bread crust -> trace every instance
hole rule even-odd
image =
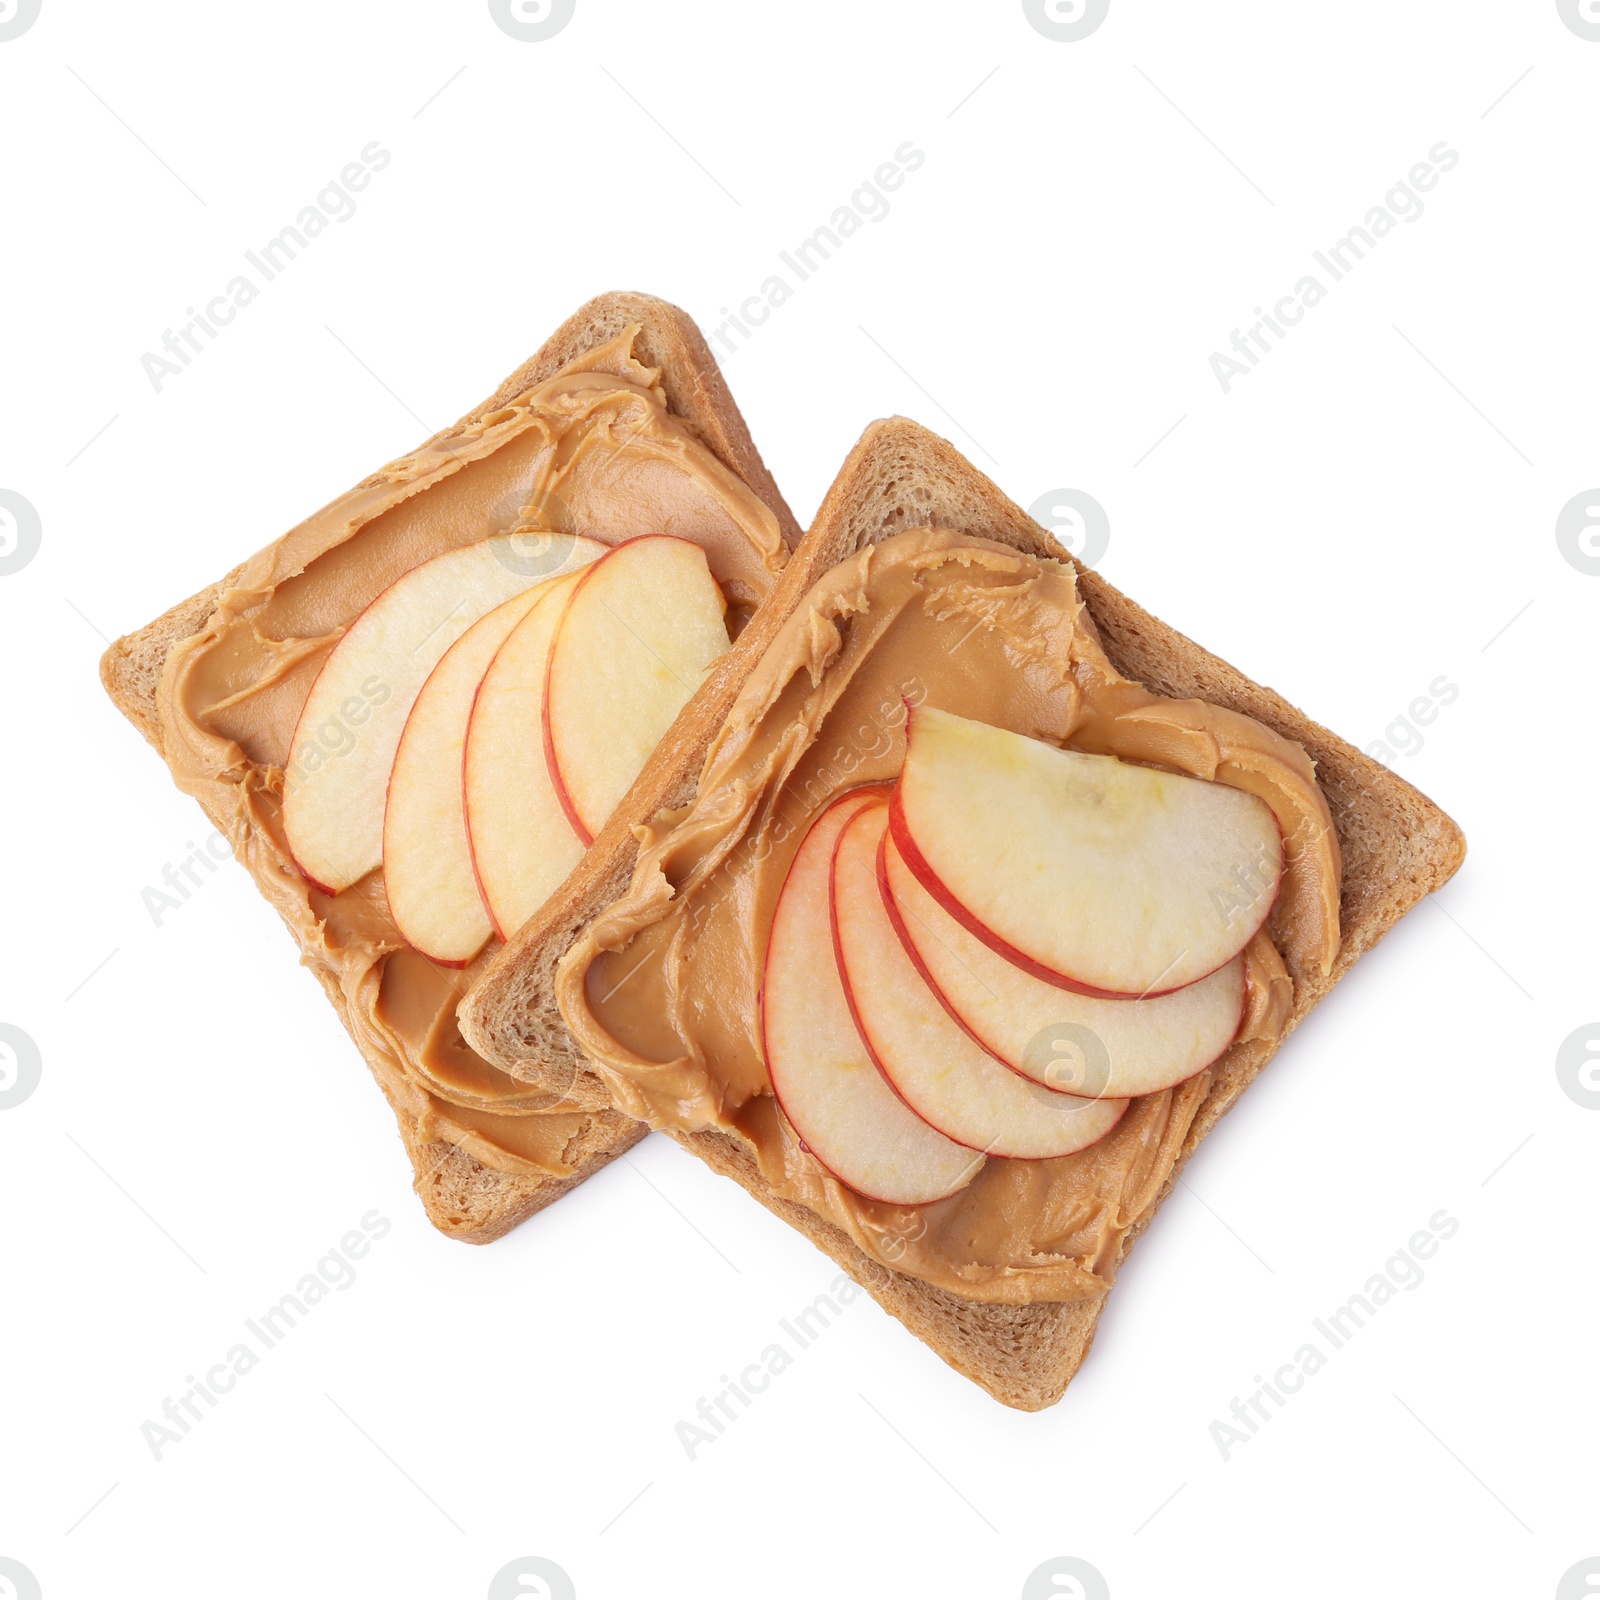
[[[669,407],[774,513],[790,549],[800,542],[801,530],[761,458],[702,334],[686,313],[664,301],[640,293],[617,292],[600,295],[577,310],[463,422],[475,422],[635,323],[641,325],[632,350],[643,365],[661,368],[661,384]],[[598,1081],[585,1071],[570,1083],[572,1105],[590,1114],[565,1154],[575,1169],[566,1177],[511,1175],[491,1169],[460,1148],[428,1137],[389,1079],[391,1072],[369,1057],[367,1063],[396,1116],[401,1137],[414,1169],[414,1186],[432,1223],[448,1236],[470,1243],[488,1243],[562,1196],[641,1139],[647,1129],[614,1110]],[[100,661],[101,680],[115,705],[165,760],[156,694],[171,646],[204,630],[221,593],[238,573],[237,568],[142,628],[112,643]],[[326,979],[322,987],[353,1038],[347,1004],[335,983]],[[213,815],[212,822],[227,833],[226,819]]]
[[[554,997],[555,969],[582,929],[621,895],[630,878],[638,844],[631,829],[664,807],[686,804],[695,793],[704,756],[739,688],[773,635],[817,579],[856,550],[929,523],[994,540],[1032,555],[1068,560],[1060,546],[945,440],[906,418],[871,423],[847,459],[775,592],[725,660],[725,673],[691,700],[616,814],[562,889],[496,958],[459,1011],[465,1036],[489,1061],[525,1081],[551,1083],[583,1069],[583,1059],[561,1024]],[[1124,675],[1167,697],[1203,699],[1246,714],[1306,748],[1331,809],[1343,857],[1340,954],[1328,974],[1297,977],[1286,1037],[1352,966],[1417,902],[1447,881],[1464,859],[1465,841],[1454,821],[1424,795],[1286,701],[1143,610],[1093,571],[1074,561],[1082,595],[1113,665]],[[950,1364],[1010,1407],[1036,1411],[1057,1401],[1088,1351],[1105,1296],[1011,1307],[977,1302],[880,1266],[816,1213],[772,1194],[745,1148],[725,1133],[672,1135],[805,1235]],[[1117,1265],[1169,1194],[1193,1151],[1277,1050],[1263,1044],[1231,1053],[1229,1066],[1217,1071],[1166,1184],[1123,1239]]]

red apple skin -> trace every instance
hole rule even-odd
[[[908,1110],[924,1121],[901,1092],[891,1075],[885,1071],[881,1060],[872,1046],[866,1029],[863,1024],[853,989],[847,973],[839,930],[835,881],[837,859],[848,828],[848,822],[835,840],[830,860],[828,880],[829,916],[836,969],[848,1009],[863,1047],[882,1080]],[[892,791],[888,785],[872,785],[853,792],[869,798],[850,818],[851,823],[863,811],[883,805]]]
[[[416,953],[421,955],[433,965],[443,969],[462,970],[469,966],[475,957],[464,960],[443,960],[428,956],[424,952],[418,951]],[[476,867],[475,860],[472,856],[470,846],[470,828],[468,832],[469,858],[473,860],[475,881],[476,881]],[[487,914],[487,902],[483,898],[481,882],[479,889],[480,900],[484,903]],[[386,812],[389,786],[386,786]],[[463,751],[463,786],[464,782],[464,749]],[[473,704],[476,705],[476,693],[475,691]],[[492,924],[493,920],[491,915],[490,919]],[[392,784],[392,772],[391,774],[391,786]]]
[[[289,744],[289,751],[291,760],[299,742],[300,726],[305,714],[305,706],[309,705],[322,676],[326,670],[337,645],[337,640],[314,676],[301,711],[297,716],[296,723]],[[331,889],[311,876],[297,858],[288,840],[287,829],[285,829],[286,852],[307,883],[319,892],[330,897],[335,897],[342,892]],[[345,628],[344,633],[349,633],[387,592],[387,588],[373,598]],[[426,559],[417,563],[391,582],[389,588],[425,563]]]
[[[1154,998],[1203,979],[1211,973],[1198,974],[1183,985],[1145,991],[1109,991],[1091,986],[1046,967],[1017,949],[973,916],[951,893],[916,846],[905,819],[897,786],[891,799],[889,828],[903,862],[928,892],[956,922],[991,949],[1022,970],[1058,988],[1100,999],[1133,999]],[[1243,943],[1248,943],[1266,922],[1276,902],[1276,893]],[[1237,950],[1211,970],[1216,971],[1233,959]],[[1280,830],[1279,845],[1281,860],[1282,842]],[[908,709],[908,738],[911,713]]]
[[[305,707],[310,704],[318,684],[325,671],[337,645],[331,646],[313,678],[300,712],[297,714],[295,726],[288,747],[291,762],[298,745],[300,728],[305,716]],[[285,826],[284,831],[286,853],[309,886],[321,894],[332,898],[341,892],[332,889],[316,880],[305,868],[296,856]],[[383,590],[358,613],[344,631],[348,633],[388,590]]]
[[[845,1000],[862,1046],[882,1080],[913,1115],[921,1116],[905,1097],[873,1048],[860,1014],[853,988],[847,974],[839,930],[835,884],[837,858],[848,828],[848,823],[834,843],[829,873],[829,907],[835,963]],[[880,795],[871,800],[854,815],[883,803],[885,797]]]
[[[464,741],[462,756],[461,779],[468,845],[475,880],[481,902],[494,930],[494,935],[504,944],[509,942],[516,929],[507,930],[500,925],[492,908],[490,898],[485,888],[478,860],[478,848],[472,832],[470,807],[466,807],[466,766],[469,741]],[[474,692],[471,711],[468,716],[468,730],[477,711],[484,684],[488,677],[487,671]],[[574,575],[576,579],[572,586],[574,590],[583,579],[604,557],[599,557]],[[571,814],[564,791],[558,789],[558,794],[562,800],[563,808],[570,820]],[[548,664],[547,660],[545,685],[548,692]],[[549,758],[549,748],[547,743],[545,747],[547,763]],[[543,713],[541,709],[541,721],[543,722]],[[554,637],[552,632],[552,647]]]
[[[594,838],[583,822],[558,768],[550,719],[550,683],[557,642],[568,613],[579,591],[603,563],[633,539],[612,546],[608,553],[589,564],[567,595],[561,616],[552,635],[551,648],[545,664],[545,689],[541,711],[541,731],[547,769],[561,807],[576,835],[587,850]],[[675,540],[699,549],[695,542],[675,535],[654,534],[633,536]]]
[[[849,791],[837,797],[818,815],[819,819],[829,811],[837,807],[854,802],[856,811],[876,800],[881,803],[888,791],[888,785],[871,785],[855,790]],[[882,1197],[869,1194],[858,1189],[830,1167],[800,1138],[797,1128],[793,1133],[801,1148],[839,1183],[852,1192],[873,1203],[889,1204],[899,1206],[901,1202],[884,1200]],[[765,1001],[766,981],[765,959],[763,965],[763,977],[760,994],[758,998],[758,1007],[761,1023],[763,1058],[770,1059],[766,1031],[766,1005]],[[919,1202],[919,1204],[933,1204],[961,1191],[971,1180],[965,1179],[946,1194],[927,1201]],[[774,1098],[778,1103],[780,1110],[784,1110],[782,1099],[774,1082],[773,1087]],[[779,900],[788,884],[788,873],[786,873],[784,885],[780,887]],[[844,989],[847,1002],[849,1004],[849,992],[841,977],[841,985]],[[837,962],[837,939],[835,943],[836,960]],[[794,1125],[791,1120],[789,1126],[794,1130]],[[851,1012],[853,1018],[855,1013],[852,1005]],[[785,1118],[788,1119],[788,1112],[784,1111]],[[896,1098],[901,1098],[895,1090]],[[793,862],[791,862],[791,872],[793,867]],[[891,1083],[889,1088],[894,1089]]]
[[[466,781],[467,741],[464,740],[461,763],[461,786],[469,852],[475,882],[481,902],[494,930],[495,936],[503,943],[509,943],[509,934],[499,924],[493,910],[490,898],[485,888],[478,862],[478,852],[471,825],[471,810],[466,805]],[[472,706],[468,716],[468,729],[476,712],[484,681],[480,680],[478,687],[474,692]]]
[[[457,970],[465,970],[477,956],[468,959],[452,960],[440,959],[426,954],[426,953],[416,949],[417,954],[421,955],[434,966],[442,969]],[[473,863],[475,883],[477,881],[476,862],[470,848],[470,829],[468,832],[469,858]],[[478,882],[478,888],[480,899],[483,903],[487,915],[487,902],[483,895],[481,882]],[[493,918],[490,914],[491,925],[493,925]],[[415,950],[414,946],[407,947]],[[498,937],[498,928],[496,932]]]
[[[557,642],[577,592],[606,557],[602,555],[573,586],[563,601],[562,614],[551,635],[551,645],[546,657],[544,691],[541,706],[541,735],[547,772],[563,812],[585,850],[593,843],[593,836],[583,823],[561,774],[557,761],[549,712],[551,668]]]
[[[833,931],[833,940],[836,964],[848,1007],[864,1049],[883,1080],[909,1110],[921,1120],[925,1120],[906,1099],[872,1047],[867,1031],[863,1025],[846,969],[838,927],[834,889],[834,874],[830,863],[829,893],[830,897],[830,920]],[[948,1013],[949,1009],[939,991],[933,984],[925,968],[913,951],[903,935],[901,935],[902,941],[911,960],[933,996]],[[1058,1156],[1007,1156],[993,1158],[1021,1162],[1029,1162],[1041,1160],[1062,1159]],[[973,1038],[986,1055],[994,1056],[992,1052],[982,1045],[959,1018],[949,1013],[968,1036]],[[900,934],[901,924],[896,910],[886,897],[889,915],[895,925],[897,934]],[[1099,1138],[1107,1138],[1126,1113],[1126,1104],[1115,1120]],[[841,830],[840,837],[835,842],[833,849],[833,860],[836,861],[842,843],[845,830]],[[884,881],[882,863],[882,846],[881,842],[878,853],[879,865],[878,876],[881,888]],[[977,1146],[966,1145],[977,1153],[988,1156],[989,1152]],[[966,1143],[947,1132],[945,1136],[957,1143]],[[1001,1061],[1000,1064],[1012,1070],[1009,1063]],[[1089,1098],[1064,1095],[1063,1098]],[[1084,1145],[1084,1149],[1093,1148],[1093,1145]],[[994,1057],[998,1062],[1001,1058]],[[862,810],[870,808],[863,806]]]
[[[887,915],[907,956],[928,990],[950,1017],[975,1044],[994,1059],[1012,1070],[1016,1070],[1010,1062],[999,1056],[984,1043],[950,1003],[924,962],[910,935],[899,907],[894,898],[889,884],[886,859],[890,830],[886,829],[878,848],[876,872],[879,890]]]
[[[494,931],[492,937],[499,938],[504,942],[504,938],[494,918],[478,872],[476,855],[472,847],[470,819],[465,803],[466,761],[466,742],[463,738],[460,774],[460,785],[469,859],[472,868],[479,899]],[[444,960],[416,951],[436,967],[451,970],[464,970],[482,953],[482,949],[471,958],[455,960]],[[474,690],[466,721],[470,728],[472,713],[476,710],[483,681],[481,677],[478,684]],[[390,786],[386,790],[386,814],[389,789],[392,789],[393,773],[391,768]]]
[[[887,830],[877,855],[877,879],[887,914],[908,957],[929,990],[953,1021],[987,1054],[1011,1070],[1026,1078],[1016,1065],[1003,1056],[998,1055],[983,1042],[951,1004],[923,961],[909,932],[889,886],[886,857],[889,840]],[[1243,989],[1239,1015],[1234,1032],[1214,1057],[1192,1073],[1156,1092],[1165,1092],[1210,1069],[1233,1044],[1249,1010],[1250,988],[1247,980]],[[1052,1090],[1058,1093],[1070,1095],[1070,1091]]]
[[[950,892],[928,863],[912,838],[904,817],[898,786],[890,802],[889,831],[906,866],[941,907],[968,932],[1017,967],[1054,986],[1091,997],[1105,999],[1129,999],[1138,997],[1131,992],[1108,991],[1084,984],[1045,967],[1015,948],[974,917]]]
[[[329,898],[335,898],[341,891],[334,890],[315,879],[301,864],[294,856],[291,848],[288,853],[296,868],[311,889]]]

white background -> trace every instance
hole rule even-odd
[[[1044,38],[1017,3],[759,6],[584,0],[557,38],[517,43],[477,4],[45,4],[36,25],[0,48],[0,146],[5,152],[0,484],[38,509],[42,549],[0,583],[5,853],[2,1020],[38,1043],[41,1086],[0,1118],[0,1554],[28,1567],[44,1596],[480,1596],[513,1557],[558,1562],[578,1596],[1016,1595],[1051,1557],[1091,1562],[1112,1596],[1552,1595],[1572,1564],[1596,1554],[1593,1190],[1600,1115],[1561,1090],[1557,1047],[1595,1016],[1595,620],[1600,584],[1558,551],[1558,511],[1597,481],[1595,119],[1600,54],[1545,1],[1443,5],[1113,2],[1107,22],[1081,43]],[[693,1462],[674,1429],[836,1276],[809,1244],[658,1137],[492,1248],[447,1243],[425,1223],[389,1113],[272,912],[231,864],[157,928],[140,899],[205,826],[98,687],[99,652],[481,398],[585,298],[610,287],[651,290],[714,325],[909,139],[923,166],[724,366],[756,440],[803,523],[866,421],[898,410],[944,432],[1024,506],[1060,486],[1093,494],[1111,518],[1104,572],[1143,604],[1365,746],[1442,675],[1460,690],[1395,767],[1461,821],[1470,860],[1338,988],[1207,1144],[1123,1273],[1089,1360],[1059,1406],[1026,1416],[994,1403],[863,1298]],[[333,1295],[159,1463],[139,1430],[373,1207],[393,1222],[349,1290]],[[157,394],[140,361],[373,139],[393,154],[358,202]],[[1460,1229],[1402,1292],[1226,1462],[1209,1429],[1443,1207]],[[1457,167],[1228,395],[1207,362],[1443,140]],[[1043,1575],[1028,1594],[1086,1592]]]

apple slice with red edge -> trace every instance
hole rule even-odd
[[[463,772],[466,737],[478,688],[501,645],[532,608],[547,599],[551,589],[543,582],[513,597],[479,619],[446,651],[423,686],[405,724],[389,779],[384,824],[383,865],[387,901],[400,932],[416,950],[442,966],[467,966],[495,931],[482,901],[474,868],[466,817]],[[581,537],[575,541],[575,559],[596,560],[607,547]]]
[[[1243,954],[1203,979],[1176,991],[1146,999],[1113,999],[1079,994],[1041,980],[997,954],[948,913],[904,865],[891,837],[886,836],[878,862],[880,891],[903,946],[931,991],[976,1043],[1018,1073],[1057,1091],[1109,1098],[1124,1098],[1160,1092],[1207,1068],[1232,1043],[1241,1023],[1248,995]]]
[[[1111,1131],[1126,1112],[1126,1099],[1093,1099],[1055,1092],[1009,1069],[974,1041],[928,989],[895,929],[881,892],[878,865],[887,826],[887,807],[871,804],[853,815],[836,842],[831,881],[832,923],[836,954],[848,1004],[868,1054],[904,1102],[931,1127],[971,1149],[1011,1159],[1036,1160],[1065,1156],[1092,1145]]]
[[[303,876],[326,893],[339,893],[381,864],[387,784],[401,734],[419,691],[446,650],[483,614],[533,585],[521,535],[496,535],[444,552],[409,570],[371,601],[347,628],[324,662],[298,719],[285,772],[282,817],[290,851]],[[578,545],[572,535],[552,534],[539,562],[545,576],[574,566]]]
[[[645,535],[615,546],[587,571],[568,597],[549,659],[543,725],[546,760],[563,809],[585,845],[598,834],[677,715],[729,644],[725,621],[725,602],[699,545],[672,535]]]
[[[897,1205],[919,1205],[939,1200],[966,1186],[982,1166],[984,1157],[933,1130],[898,1097],[867,1054],[847,1002],[834,950],[830,909],[830,882],[835,843],[846,824],[883,791],[853,791],[834,801],[815,819],[792,861],[777,902],[766,949],[761,992],[762,1045],[768,1074],[779,1106],[810,1153],[841,1182],[866,1198]]]
[[[1255,795],[1219,783],[1060,748],[923,704],[908,710],[908,749],[891,802],[890,828],[902,861],[948,913],[992,949],[1045,981],[1084,993],[1144,998],[1184,987],[1232,961],[1263,923],[1274,903],[1282,873],[1282,840],[1273,812]]]
[[[542,904],[580,860],[585,846],[570,824],[549,775],[541,735],[548,658],[568,594],[582,573],[556,579],[543,598],[507,637],[482,677],[471,711],[461,769],[468,836],[474,872],[483,903],[501,939],[508,939]]]

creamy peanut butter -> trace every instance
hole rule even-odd
[[[641,854],[628,892],[586,930],[558,970],[560,1013],[623,1110],[660,1128],[727,1131],[745,1142],[777,1195],[807,1205],[883,1264],[976,1299],[1009,1303],[1076,1299],[1108,1288],[1126,1236],[1157,1201],[1213,1077],[1246,1051],[1264,1056],[1282,1035],[1292,1003],[1294,975],[1327,972],[1338,950],[1339,854],[1329,814],[1305,751],[1245,716],[1201,701],[1164,699],[1119,676],[1105,654],[1068,566],[944,530],[918,529],[864,550],[824,576],[789,620],[752,675],[707,757],[695,802],[641,830]],[[893,779],[903,758],[906,698],[1061,745],[1164,767],[1253,791],[1273,809],[1285,837],[1285,882],[1270,920],[1246,947],[1250,998],[1240,1035],[1218,1064],[1175,1088],[1134,1100],[1115,1131],[1074,1156],[1039,1161],[990,1159],[969,1187],[935,1204],[909,1209],[866,1200],[836,1181],[805,1149],[774,1103],[761,1051],[757,1001],[768,931],[787,867],[812,819],[841,791]]]
[[[528,582],[539,579],[540,530],[582,534],[610,544],[644,533],[677,533],[700,544],[729,603],[729,627],[735,632],[772,587],[788,556],[776,516],[666,405],[658,372],[632,357],[636,326],[480,419],[457,426],[383,469],[246,562],[203,630],[170,651],[159,695],[164,747],[178,782],[227,827],[238,855],[296,934],[306,963],[345,1004],[350,1028],[397,1108],[416,1118],[422,1136],[454,1143],[497,1171],[565,1176],[574,1169],[566,1153],[587,1120],[570,1102],[537,1093],[488,1065],[463,1042],[454,1009],[499,945],[495,942],[462,972],[437,967],[404,943],[387,909],[381,868],[333,897],[311,888],[290,859],[280,821],[283,773],[296,723],[321,664],[354,617],[394,580],[426,559],[491,534],[527,530]],[[356,740],[370,707],[354,696],[317,736],[329,760]],[[372,684],[374,705],[386,690]]]

